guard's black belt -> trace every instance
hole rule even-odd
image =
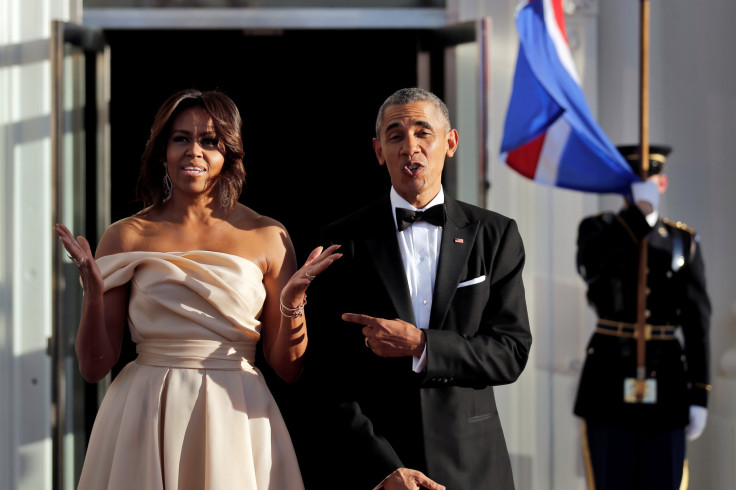
[[[595,332],[601,334],[617,336],[627,338],[637,338],[636,325],[631,323],[614,321],[602,319],[598,319]],[[646,324],[644,327],[644,336],[645,340],[669,340],[675,338],[676,326],[658,326]]]

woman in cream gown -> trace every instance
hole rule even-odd
[[[119,357],[125,327],[129,329],[139,355],[118,374],[109,388],[95,420],[78,488],[83,490],[122,489],[198,490],[243,489],[293,490],[304,488],[292,444],[279,410],[260,372],[253,366],[257,342],[262,339],[265,359],[278,375],[287,382],[297,379],[308,340],[304,310],[307,285],[339,256],[335,247],[315,249],[298,271],[292,244],[284,227],[237,202],[244,179],[240,116],[234,103],[222,93],[188,90],[172,95],[157,112],[145,151],[139,179],[139,193],[147,207],[140,213],[112,224],[102,236],[94,257],[86,239],[74,236],[61,224],[55,228],[70,257],[78,266],[84,290],[82,315],[75,343],[80,370],[87,381],[97,382],[108,373]]]

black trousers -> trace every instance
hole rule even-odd
[[[587,440],[586,464],[588,465],[588,487],[597,490],[680,490],[685,460],[685,429],[666,430],[624,429],[586,421],[583,425],[583,438]],[[590,485],[593,478],[594,486]]]

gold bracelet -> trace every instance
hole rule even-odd
[[[307,303],[306,295],[304,301],[298,306],[294,308],[289,307],[285,305],[280,298],[280,311],[283,316],[289,318],[297,318],[303,316],[304,308]]]

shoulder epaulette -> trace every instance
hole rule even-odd
[[[663,222],[668,225],[675,228],[686,231],[692,235],[696,234],[695,233],[695,230],[684,223],[680,221],[676,222],[666,218],[663,218]]]

